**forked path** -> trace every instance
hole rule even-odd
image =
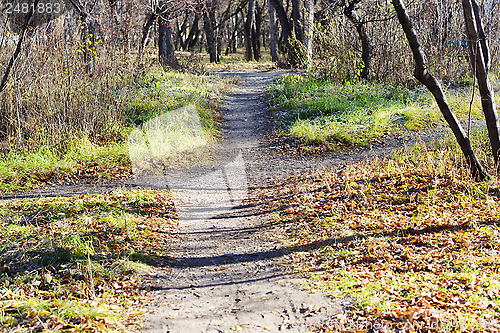
[[[354,160],[366,158],[372,155],[383,156],[404,144],[404,140],[390,140],[376,149],[359,151],[349,154],[332,154],[318,158],[286,156],[281,155],[263,142],[270,120],[263,99],[266,85],[274,78],[280,76],[281,72],[259,72],[255,73],[231,73],[241,77],[242,83],[230,99],[224,110],[225,126],[225,140],[241,149],[250,188],[249,196],[243,204],[224,214],[206,219],[182,220],[174,241],[171,269],[157,271],[152,278],[154,302],[146,307],[149,314],[143,332],[231,332],[235,331],[252,332],[305,332],[342,311],[341,304],[321,293],[314,293],[300,288],[300,280],[283,265],[290,250],[272,234],[272,229],[269,225],[271,214],[263,211],[257,202],[255,189],[271,186],[273,179],[284,178],[300,171],[329,167]]]
[[[266,223],[269,217],[261,210],[259,205],[254,205],[253,191],[249,190],[249,197],[243,204],[221,215],[205,219],[181,220],[174,242],[172,268],[158,273],[153,277],[154,303],[147,306],[151,313],[142,332],[231,332],[235,331],[252,332],[304,332],[340,311],[339,305],[332,299],[322,294],[301,290],[293,274],[286,271],[281,263],[288,252],[287,247],[271,235]],[[265,135],[268,121],[263,100],[265,88],[272,78],[279,76],[280,72],[260,72],[256,73],[241,73],[242,83],[238,89],[229,99],[224,111],[225,125],[225,140],[241,149],[246,167],[246,173],[250,188],[258,188],[269,185],[269,181],[275,177],[284,176],[298,167],[303,168],[297,160],[283,160],[277,155],[270,154],[262,139]]]

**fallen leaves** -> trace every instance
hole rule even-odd
[[[300,252],[294,254],[294,267],[308,278],[308,289],[321,289],[337,297],[354,299],[356,305],[346,312],[346,320],[334,319],[323,327],[326,332],[333,327],[341,331],[351,332],[371,330],[375,324],[391,332],[401,330],[402,325],[407,325],[406,331],[422,332],[463,331],[495,331],[500,329],[500,282],[500,215],[499,192],[495,184],[476,184],[468,180],[467,176],[456,169],[439,173],[432,169],[410,167],[406,164],[395,166],[390,160],[364,163],[326,174],[319,172],[303,175],[280,184],[280,195],[268,204],[279,212],[280,230]],[[352,325],[361,321],[366,325]]]

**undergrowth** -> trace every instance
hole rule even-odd
[[[123,77],[112,86],[108,86],[112,118],[100,116],[100,111],[92,112],[91,117],[105,122],[103,129],[97,133],[86,127],[73,126],[72,123],[85,123],[86,118],[74,119],[68,118],[69,124],[60,124],[45,115],[39,117],[32,129],[27,129],[29,135],[19,144],[17,134],[11,137],[10,149],[5,149],[0,159],[0,192],[24,191],[32,189],[43,183],[65,183],[82,177],[89,178],[113,178],[129,176],[132,172],[128,155],[128,136],[133,128],[158,115],[188,105],[195,105],[204,129],[208,135],[214,138],[218,136],[220,125],[219,107],[223,102],[224,96],[235,82],[232,78],[222,78],[209,75],[198,75],[176,72],[167,72],[153,67],[135,78]],[[45,103],[44,90],[40,88],[26,95],[26,101],[20,101],[29,110],[38,108],[31,103]],[[52,111],[64,107],[64,96],[57,100],[57,89],[64,90],[73,88],[59,85],[50,100],[51,104],[46,106]],[[95,83],[96,78],[83,77],[75,85],[91,88]],[[75,101],[83,95],[74,94]],[[104,105],[94,105],[99,109]],[[82,99],[80,103],[87,103]]]
[[[138,321],[145,298],[138,288],[139,274],[163,263],[170,238],[169,234],[176,224],[172,201],[168,192],[144,190],[121,191],[100,195],[84,195],[73,198],[47,198],[0,204],[0,331],[77,331],[96,332],[114,330],[124,331],[132,328]]]

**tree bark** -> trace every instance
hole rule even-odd
[[[360,19],[355,10],[355,6],[358,2],[354,2],[344,8],[344,12],[347,18],[354,24],[359,37],[361,42],[362,50],[362,65],[363,67],[360,76],[361,79],[368,80],[369,75],[370,71],[371,55],[371,47],[369,38],[366,32],[365,25]]]
[[[482,25],[480,15],[476,11],[478,8],[477,4],[471,5],[477,1],[473,0],[462,0],[467,36],[469,41],[471,53],[471,58],[472,67],[476,69],[476,75],[481,96],[481,102],[487,126],[490,143],[496,167],[499,169],[500,137],[499,124],[498,116],[495,105],[494,92],[491,86],[488,75],[489,51],[487,44],[485,40],[480,40],[477,32],[482,30]]]
[[[210,63],[219,63],[220,61],[219,49],[217,44],[217,38],[215,28],[216,30],[215,10],[211,10],[205,11],[204,16],[204,28],[206,36],[207,48],[210,58]]]
[[[180,48],[184,49],[185,43],[186,42],[183,38],[183,34],[185,37],[185,35],[187,28],[189,19],[189,15],[186,15],[185,20],[184,18],[182,25],[179,27],[178,25],[178,30],[176,36],[175,42],[175,46],[176,50],[179,50]]]
[[[281,0],[269,0],[272,4],[275,9],[279,19],[282,29],[282,39],[285,45],[284,44],[287,54],[287,59],[291,66],[295,66],[297,63],[297,57],[290,42],[290,38],[292,37],[292,26],[289,20]]]
[[[475,16],[475,19],[477,27],[477,31],[482,50],[483,50],[483,55],[484,61],[487,71],[489,71],[491,64],[490,55],[490,51],[489,47],[482,22],[480,15],[480,10],[477,1],[473,0],[472,3],[473,8]]]
[[[231,53],[236,53],[237,49],[237,42],[239,26],[240,22],[239,21],[239,14],[235,14],[234,21],[232,21],[231,34],[230,41],[229,41],[227,49],[226,54],[227,55]]]
[[[253,60],[254,58],[253,50],[252,45],[252,31],[254,23],[255,17],[255,4],[256,0],[249,0],[248,2],[248,6],[247,17],[245,22],[244,31],[246,55],[246,60],[249,61]]]
[[[175,53],[174,44],[172,38],[172,30],[170,22],[160,17],[159,19],[158,38],[158,43],[159,59],[160,63],[164,68],[169,67],[174,69],[178,69],[178,62]]]
[[[82,49],[83,59],[85,66],[85,71],[87,75],[92,76],[94,72],[95,52],[95,27],[94,23],[85,16],[81,15],[82,26],[81,35],[83,45]]]
[[[298,41],[303,42],[304,40],[304,36],[302,23],[301,16],[301,10],[300,5],[302,1],[300,0],[292,0],[292,16],[295,35]]]
[[[139,46],[139,50],[138,54],[137,61],[140,61],[142,58],[144,50],[147,45],[149,41],[150,33],[152,26],[153,26],[156,19],[156,16],[151,13],[148,13],[146,17],[146,21],[144,25],[142,30],[143,32],[140,45]]]
[[[277,62],[279,61],[278,50],[277,51],[278,45],[278,31],[276,23],[276,11],[273,5],[271,0],[269,0],[268,3],[269,20],[270,36],[270,49],[271,57],[273,62]]]
[[[200,16],[198,13],[195,13],[195,17],[194,17],[188,37],[186,41],[187,47],[188,52],[193,52],[195,48],[197,43],[199,40],[200,30],[199,26]]]
[[[255,17],[255,23],[254,27],[252,31],[252,44],[253,48],[254,58],[256,61],[260,60],[261,56],[261,36],[262,32],[263,12],[263,8],[258,5],[258,3],[256,4]]]
[[[304,45],[306,49],[306,53],[307,57],[306,62],[306,66],[309,68],[312,62],[313,50],[314,26],[314,7],[315,5],[314,0],[305,0],[306,14],[306,20],[304,40]]]
[[[413,27],[404,5],[400,0],[391,0],[397,14],[398,19],[403,29],[412,52],[415,63],[415,69],[414,74],[417,80],[423,84],[433,95],[445,119],[449,125],[458,142],[465,157],[466,162],[470,169],[472,176],[477,180],[483,180],[489,177],[474,153],[470,141],[455,115],[452,111],[448,103],[441,87],[437,80],[428,72],[428,68],[426,58],[415,31]]]

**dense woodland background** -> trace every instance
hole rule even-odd
[[[132,123],[134,109],[128,96],[137,89],[138,80],[155,64],[160,63],[164,68],[197,73],[204,72],[205,58],[213,63],[224,62],[224,57],[239,54],[242,61],[262,61],[272,59],[278,67],[309,68],[309,73],[321,79],[335,80],[339,83],[362,80],[410,86],[415,85],[411,53],[391,2],[382,0],[248,0],[236,1],[214,0],[177,0],[155,1],[129,0],[65,1],[68,9],[63,15],[38,20],[35,27],[28,26],[23,32],[14,27],[5,9],[8,1],[2,0],[0,22],[0,72],[6,81],[0,100],[0,137],[2,152],[42,145],[61,146],[74,137],[84,135],[96,142],[122,140],[125,135],[122,124]],[[407,9],[427,55],[432,73],[449,86],[473,84],[469,53],[461,2],[452,0],[408,1]],[[491,73],[498,73],[500,45],[500,4],[493,0],[480,1],[480,10],[492,55]],[[21,36],[25,36],[23,43],[18,43]],[[15,57],[12,69],[8,64]]]

